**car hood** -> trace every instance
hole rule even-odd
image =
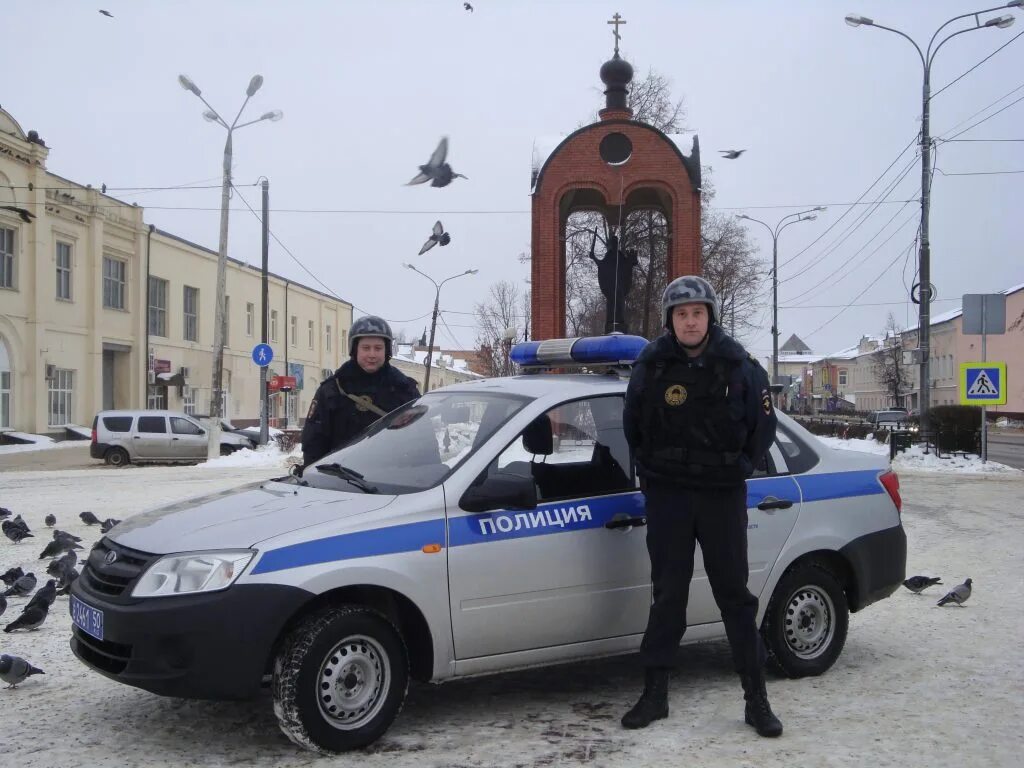
[[[395,500],[395,495],[362,494],[320,489],[279,482],[262,482],[175,503],[141,513],[117,525],[107,536],[116,543],[131,549],[153,554],[231,548],[248,548],[260,541],[308,527],[379,510]]]

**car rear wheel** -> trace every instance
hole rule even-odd
[[[116,467],[121,467],[130,463],[130,458],[128,454],[123,448],[117,447],[111,447],[105,454],[105,461],[108,465]]]
[[[273,680],[274,711],[281,729],[295,744],[324,753],[337,753],[366,746],[383,735],[400,711],[408,688],[409,676],[408,654],[399,632],[389,620],[380,613],[361,606],[342,606],[314,614],[298,625],[285,641],[275,661]]]
[[[848,628],[849,612],[846,596],[838,579],[824,565],[809,562],[792,567],[778,583],[769,603],[762,626],[762,631],[771,663],[786,675],[792,677],[817,676],[828,670],[838,658],[844,646]]]

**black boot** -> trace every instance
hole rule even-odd
[[[631,729],[644,728],[654,721],[668,717],[667,693],[669,676],[669,670],[664,668],[646,668],[645,673],[645,687],[637,703],[622,717],[621,722],[624,728]]]
[[[763,737],[779,737],[784,730],[781,722],[772,711],[767,696],[763,672],[756,675],[743,675],[741,678],[745,696],[745,722],[754,727],[758,734]]]

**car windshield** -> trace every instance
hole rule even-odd
[[[491,435],[529,402],[529,398],[496,393],[432,392],[386,415],[365,430],[346,446],[324,457],[303,471],[303,480],[317,487],[353,492],[361,485],[383,494],[415,493],[433,487],[442,482],[469,456],[489,439]],[[323,464],[324,472],[316,470]]]
[[[891,411],[883,411],[878,413],[877,417],[878,421],[904,421],[909,417],[906,411],[893,410]]]

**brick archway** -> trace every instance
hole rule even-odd
[[[665,216],[669,229],[669,279],[684,274],[700,274],[700,164],[698,139],[694,136],[690,156],[685,156],[670,137],[651,126],[632,120],[628,109],[604,109],[599,122],[583,127],[565,138],[539,166],[532,196],[532,337],[537,340],[561,337],[566,334],[565,241],[567,219],[575,211],[596,210],[612,221],[624,220],[632,210],[658,208]],[[609,163],[602,156],[602,147],[614,146],[629,156],[623,162]]]

